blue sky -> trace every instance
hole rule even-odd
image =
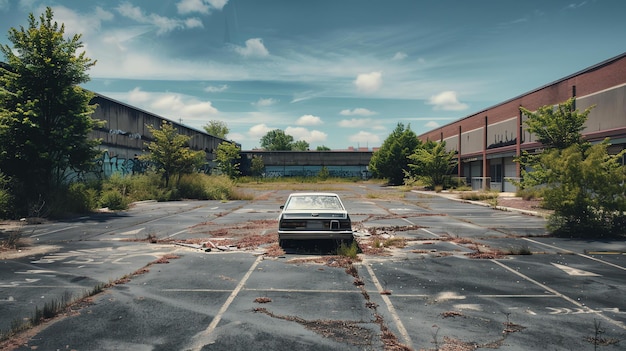
[[[260,138],[272,129],[281,129],[296,139],[307,140],[313,149],[321,145],[336,149],[379,146],[400,121],[419,134],[496,104],[620,54],[626,51],[626,2],[622,0],[343,0],[88,0],[0,0],[0,43],[8,45],[7,34],[10,27],[26,26],[28,13],[42,14],[46,6],[52,6],[56,21],[65,24],[67,34],[82,33],[86,55],[98,62],[89,72],[91,80],[85,87],[98,93],[198,129],[212,120],[223,120],[231,130],[228,138],[239,142],[245,151],[260,146]]]

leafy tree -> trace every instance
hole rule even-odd
[[[251,172],[253,177],[261,177],[265,168],[265,165],[262,156],[258,155],[253,155],[251,162]]]
[[[456,166],[457,160],[454,151],[446,151],[446,142],[428,142],[415,150],[414,153],[408,156],[410,162],[408,165],[410,169],[409,174],[416,176],[424,182],[427,187],[433,189],[437,186],[444,186],[447,178]]]
[[[296,140],[292,145],[292,150],[295,151],[308,151],[310,146],[308,142],[304,140]]]
[[[533,172],[524,180],[526,186],[543,185],[544,206],[554,210],[554,214],[549,218],[549,228],[556,233],[574,236],[580,236],[592,234],[624,233],[626,202],[626,167],[621,165],[621,160],[626,150],[617,155],[609,155],[606,150],[610,142],[606,141],[592,146],[586,143],[580,144],[574,144],[564,149],[551,149],[543,153],[533,165]]]
[[[575,98],[571,98],[563,103],[559,104],[556,108],[550,105],[542,106],[535,112],[530,111],[522,107],[520,109],[528,118],[525,122],[528,131],[534,134],[538,137],[538,141],[548,148],[564,149],[574,144],[580,144],[582,140],[581,132],[584,128],[584,124],[590,112],[595,106],[590,107],[581,113],[574,109]]]
[[[218,145],[216,152],[216,158],[217,166],[221,173],[233,178],[240,174],[239,168],[240,164],[235,161],[241,158],[240,152],[240,148],[234,143],[228,142],[223,142]]]
[[[207,125],[203,126],[204,130],[209,134],[223,139],[229,134],[230,130],[226,124],[225,122],[217,120],[211,120]]]
[[[574,99],[570,99],[556,107],[543,105],[536,114],[520,108],[529,117],[526,123],[530,131],[536,134],[546,147],[542,153],[534,155],[522,154],[517,160],[523,165],[521,187],[526,188],[538,187],[542,189],[544,206],[555,211],[549,219],[549,229],[558,234],[578,236],[593,234],[598,235],[622,233],[626,231],[626,167],[621,164],[625,151],[617,155],[609,155],[607,149],[610,140],[592,146],[589,142],[584,141],[581,133],[583,126],[592,107],[581,113],[573,109]]]
[[[201,150],[199,151],[193,151],[188,146],[189,137],[178,133],[173,124],[163,120],[160,130],[148,125],[147,126],[155,141],[148,143],[149,154],[140,156],[143,159],[151,161],[159,172],[162,172],[165,183],[165,188],[169,187],[171,176],[178,176],[177,183],[180,179],[180,175],[191,173],[200,167],[205,161],[205,152]]]
[[[294,138],[291,135],[285,134],[284,130],[276,129],[270,131],[265,135],[261,138],[261,147],[266,150],[271,151],[287,151],[292,150]]]
[[[83,47],[80,35],[65,39],[64,25],[53,21],[53,12],[49,6],[38,20],[30,13],[28,27],[12,28],[8,31],[8,39],[14,46],[1,45],[0,49],[8,64],[0,66],[0,169],[16,181],[21,207],[32,205],[35,201],[45,203],[54,191],[64,186],[72,170],[81,171],[89,168],[98,153],[95,147],[100,142],[87,137],[93,128],[101,123],[90,118],[96,106],[88,104],[94,95],[77,86],[90,80],[86,72],[96,63],[85,56],[85,52],[76,52]]]
[[[317,146],[316,150],[319,151],[328,151],[332,150],[328,147],[324,145],[319,145],[321,146]]]
[[[408,156],[414,153],[421,144],[415,133],[411,130],[409,125],[405,128],[404,124],[398,123],[395,129],[384,141],[380,149],[374,152],[370,161],[369,167],[375,177],[383,178],[387,178],[390,184],[394,185],[398,185],[403,183],[405,171],[409,169],[408,164],[409,161]]]

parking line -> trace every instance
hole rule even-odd
[[[424,228],[419,228],[422,230],[431,235],[432,235],[437,238],[440,238],[440,235],[437,234]]]
[[[405,342],[404,343],[408,348],[413,349],[412,341],[409,335],[393,305],[387,295],[381,294],[381,297],[385,303],[389,312],[390,312],[396,326],[398,330],[402,336]],[[364,264],[370,275],[374,284],[380,293],[384,290],[382,286],[376,276],[373,270],[369,264]]]
[[[585,312],[592,313],[623,329],[626,329],[626,324],[625,326],[623,322],[612,319],[573,299],[533,279],[514,269],[509,267],[498,261],[494,259],[490,260],[490,261],[511,272],[536,285],[569,302],[573,304]]]
[[[626,267],[624,267],[593,257],[583,254],[578,253],[570,250],[565,249],[555,246],[547,244],[527,238],[522,238],[525,240],[541,245],[568,253],[574,254],[581,257],[585,258],[608,265],[615,268],[626,271]]]
[[[69,227],[65,227],[54,230],[33,235],[29,236],[30,238],[34,238],[46,235],[51,234],[62,231],[67,230],[78,227],[76,226],[67,226]]]
[[[208,341],[206,339],[213,332],[221,320],[230,305],[241,290],[251,275],[258,265],[263,259],[263,256],[258,256],[252,265],[224,303],[212,321],[209,325],[206,330],[198,334],[194,337],[195,343],[191,349],[199,351],[205,346],[204,343]]]

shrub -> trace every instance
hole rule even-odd
[[[488,191],[481,191],[479,192],[465,192],[460,195],[460,198],[464,200],[477,201],[481,201],[497,199],[499,195],[498,192]]]
[[[358,253],[359,249],[358,245],[356,241],[351,241],[350,245],[348,245],[344,242],[342,241],[340,245],[337,249],[337,255],[343,256],[354,259],[356,258]]]
[[[520,189],[516,192],[516,196],[523,198],[523,199],[529,201],[527,200],[537,199],[542,197],[542,191],[541,189],[536,187],[531,187],[533,188]]]
[[[128,208],[129,202],[118,190],[106,190],[101,194],[100,201],[100,205],[103,207],[107,207],[111,210],[124,210]]]

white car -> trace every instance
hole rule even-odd
[[[284,205],[281,207],[282,211],[279,218],[279,225],[278,234],[281,247],[285,240],[331,239],[340,240],[353,240],[353,233],[350,218],[339,196],[333,193],[325,193],[316,192],[312,193],[294,193],[290,194]]]

